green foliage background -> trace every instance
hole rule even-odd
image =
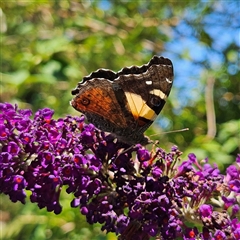
[[[189,152],[193,152],[201,159],[209,156],[210,162],[216,162],[223,169],[233,162],[236,155],[239,150],[239,137],[240,117],[239,102],[240,98],[239,87],[240,74],[238,68],[239,61],[238,57],[239,39],[235,40],[236,36],[222,48],[216,36],[209,34],[208,27],[221,26],[224,34],[231,34],[231,31],[239,27],[236,12],[240,10],[238,1],[228,1],[226,5],[221,1],[156,1],[78,1],[70,0],[36,1],[1,1],[0,10],[1,30],[0,68],[1,102],[17,103],[21,108],[31,108],[34,112],[40,108],[48,107],[55,110],[55,118],[62,117],[67,114],[78,115],[76,111],[70,107],[71,91],[83,77],[100,68],[107,68],[117,71],[126,66],[146,64],[154,54],[166,56],[173,56],[173,64],[184,67],[184,63],[191,63],[190,75],[185,80],[186,84],[174,84],[170,97],[156,124],[145,133],[149,136],[158,132],[187,128],[191,130],[181,133],[165,134],[154,137],[160,140],[160,146],[168,149],[175,143],[184,153],[183,159]],[[4,239],[108,239],[117,239],[113,234],[103,235],[100,231],[100,226],[89,226],[79,213],[78,209],[70,209],[69,203],[73,197],[65,195],[61,198],[64,210],[60,215],[56,216],[29,203],[25,205],[10,203],[7,197],[1,195],[0,208],[1,223],[0,236]],[[213,98],[216,120],[217,133],[215,137],[208,135],[206,93],[208,79],[214,79]],[[221,60],[214,65],[209,57],[200,60],[193,57],[191,47],[181,46],[183,42],[189,38],[194,39],[197,46],[201,47],[206,53],[220,56]],[[168,48],[174,41],[179,50]],[[222,18],[210,18],[214,14],[222,14]],[[187,85],[192,83],[194,78],[196,85],[189,89]],[[184,76],[176,76],[176,83]],[[180,24],[185,24],[188,28],[182,29]],[[161,127],[161,121],[166,122],[165,127]]]

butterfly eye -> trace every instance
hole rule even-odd
[[[81,101],[82,105],[86,105],[85,106],[89,105],[90,101],[89,99],[85,97],[86,98],[82,98]]]
[[[152,96],[151,100],[151,104],[154,106],[160,106],[161,104],[161,98],[160,98],[156,96]]]

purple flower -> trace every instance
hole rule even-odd
[[[233,192],[240,193],[240,180],[238,179],[234,179],[236,180],[232,180],[228,183],[230,188]]]
[[[7,139],[9,134],[8,130],[5,126],[4,124],[0,124],[0,140],[2,141]]]
[[[156,166],[152,169],[152,176],[155,178],[159,178],[162,174],[162,169],[160,167]]]
[[[10,141],[7,145],[3,146],[2,151],[2,152],[6,152],[11,154],[13,156],[17,156],[19,154],[20,150],[20,148],[17,143],[16,143],[12,141]]]
[[[146,149],[138,149],[137,151],[137,155],[139,162],[147,161],[150,160],[151,156],[150,158],[149,150],[148,152]]]
[[[215,234],[214,235],[214,239],[226,239],[226,234],[220,230],[216,230]]]
[[[227,175],[227,180],[229,181],[240,177],[239,176],[240,173],[236,166],[232,165],[230,165],[227,169],[226,171]]]
[[[206,240],[212,239],[210,240],[214,239],[212,238],[212,234],[208,228],[204,227],[203,226],[202,233],[199,234],[201,238],[201,239]]]
[[[197,228],[195,227],[193,228],[186,228],[185,231],[183,238],[185,240],[195,240],[199,233]]]
[[[232,206],[232,217],[235,217],[238,213],[239,215],[240,209],[240,205],[238,204],[236,204]]]
[[[235,218],[231,221],[231,225],[233,232],[233,236],[234,234],[235,239],[240,239],[240,223],[238,219],[236,218]]]
[[[46,109],[42,109],[38,111],[35,115],[34,119],[37,120],[39,119],[40,121],[40,119],[46,121],[44,122],[50,123],[53,115],[54,113],[54,111],[48,108],[44,108]]]
[[[224,209],[226,209],[226,210],[231,206],[232,206],[236,203],[236,199],[234,198],[229,198],[231,197],[228,198],[224,196],[222,196],[222,200],[224,201]]]
[[[210,205],[208,205],[204,204],[200,206],[199,211],[201,217],[204,218],[210,218],[212,214],[213,210],[213,207]]]

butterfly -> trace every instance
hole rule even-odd
[[[106,69],[100,69],[83,78],[83,79],[71,93],[75,96],[70,103],[77,111],[81,112],[87,117],[88,121],[92,123],[102,131],[109,132],[121,142],[131,145],[138,143],[145,145],[149,143],[150,139],[143,134],[154,121],[161,111],[170,92],[173,82],[173,66],[171,60],[158,56],[154,56],[149,62],[139,67],[137,66],[126,67],[117,72]]]

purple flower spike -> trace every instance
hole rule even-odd
[[[172,146],[170,153],[160,148],[155,148],[151,152],[139,144],[131,146],[120,142],[111,135],[100,131],[93,124],[84,124],[84,116],[76,117],[68,116],[57,120],[53,119],[54,111],[47,108],[39,110],[31,119],[32,114],[31,110],[20,110],[17,106],[6,103],[0,103],[0,193],[8,195],[11,201],[25,203],[26,191],[30,191],[30,200],[40,208],[44,208],[57,214],[63,210],[59,200],[63,189],[73,196],[71,207],[78,208],[90,224],[98,223],[102,224],[102,230],[108,232],[114,232],[123,240],[141,239],[147,240],[152,237],[162,239],[240,239],[240,223],[237,217],[239,213],[240,173],[240,154],[236,158],[237,164],[228,167],[226,175],[222,175],[216,165],[212,166],[206,162],[199,161],[194,153],[189,154],[187,160],[181,161],[181,153],[177,146]],[[195,225],[199,227],[190,227]]]

